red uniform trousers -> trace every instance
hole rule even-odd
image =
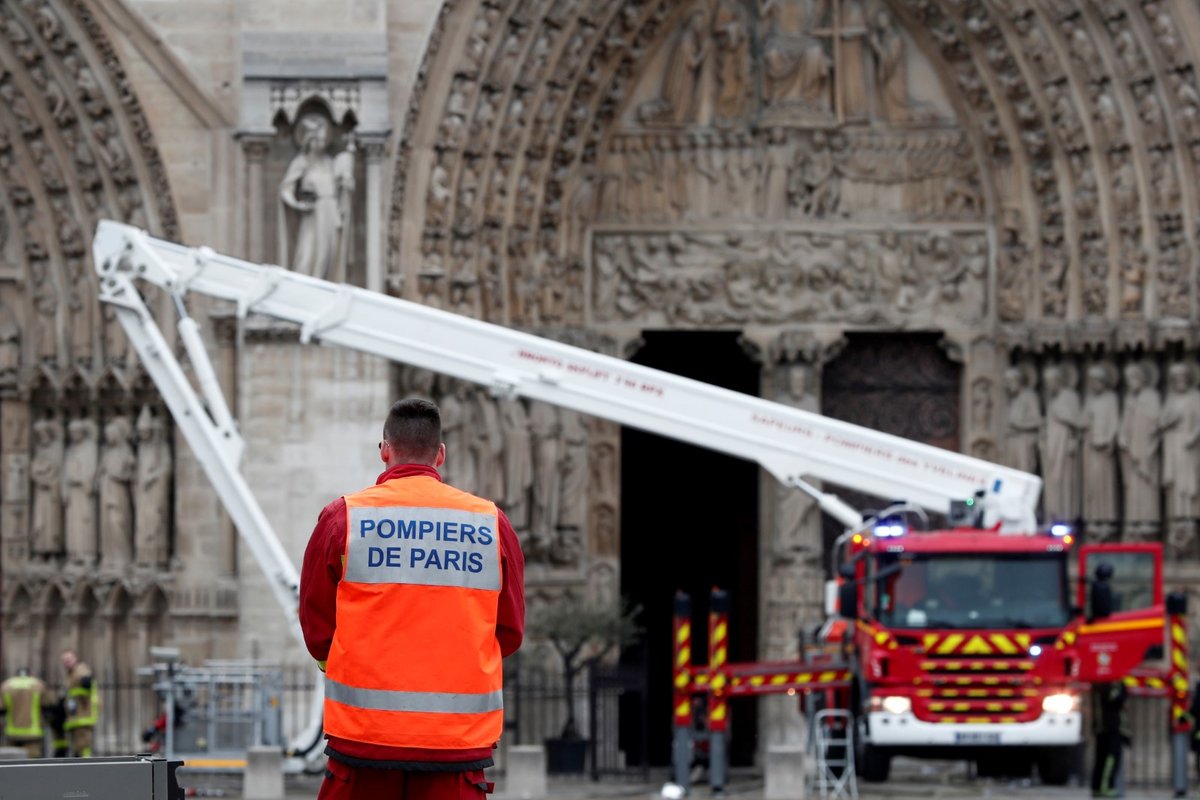
[[[327,764],[325,778],[321,785],[317,800],[483,800],[492,788],[487,782],[482,769],[459,772],[423,772],[355,767],[330,759]]]

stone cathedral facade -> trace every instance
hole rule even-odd
[[[61,646],[75,645],[114,674],[131,674],[155,643],[179,644],[190,659],[271,655],[301,664],[262,577],[113,321],[99,308],[89,242],[98,218],[127,220],[158,235],[355,284],[616,355],[634,358],[646,331],[734,331],[761,372],[761,395],[1043,473],[1045,518],[1081,522],[1088,538],[1166,541],[1175,578],[1200,578],[1200,73],[1200,10],[1192,0],[345,0],[327,3],[129,0],[11,0],[0,4],[0,666],[51,670]],[[296,331],[193,300],[248,445],[245,472],[296,563],[322,503],[375,479],[378,430],[388,402],[400,391],[437,398],[445,413],[449,479],[501,501],[527,549],[531,608],[571,592],[604,601],[621,591],[621,432],[615,425],[338,350],[299,345]],[[824,566],[821,519],[809,502],[763,478],[759,495],[758,656],[792,656],[796,629],[819,620]],[[906,403],[867,402],[903,383]]]

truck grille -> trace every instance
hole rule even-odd
[[[1034,660],[1027,658],[975,658],[958,656],[950,658],[926,658],[919,663],[924,675],[914,697],[913,710],[918,719],[929,722],[958,723],[1016,723],[1033,721],[1040,716],[1042,690],[1030,684],[1041,683],[1037,678],[1031,679],[1028,673],[1034,666]]]

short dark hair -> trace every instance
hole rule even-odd
[[[441,417],[437,405],[430,401],[418,398],[408,398],[395,402],[390,409],[383,430],[383,437],[400,459],[412,463],[434,464],[442,439]]]

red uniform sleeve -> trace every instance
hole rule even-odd
[[[299,620],[307,647],[314,659],[323,662],[327,660],[335,629],[337,585],[343,572],[342,560],[346,543],[346,506],[344,498],[338,498],[322,510],[305,551],[300,579]]]
[[[504,658],[519,650],[522,643],[525,625],[524,559],[517,536],[505,514],[498,510],[498,521],[500,532],[503,582],[499,600],[496,634]]]

